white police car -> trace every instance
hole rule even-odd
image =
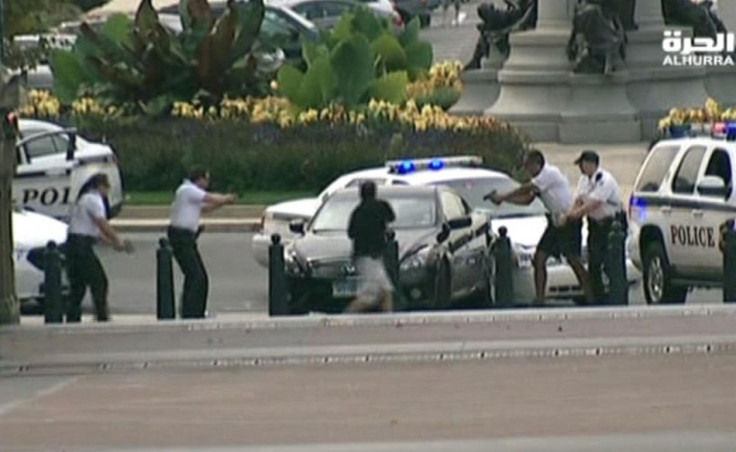
[[[81,187],[93,174],[101,172],[107,174],[111,184],[108,200],[110,218],[115,217],[120,212],[123,202],[123,192],[120,172],[115,153],[108,144],[90,142],[77,135],[75,129],[66,129],[50,122],[30,119],[21,119],[16,122],[20,138],[16,147],[17,168],[12,188],[14,204],[30,210],[64,220],[68,219],[71,207],[75,201]]]
[[[41,301],[44,296],[43,288],[44,274],[42,257],[44,248],[51,240],[60,245],[66,241],[67,231],[67,224],[49,217],[22,209],[14,209],[12,216],[13,228],[15,273],[16,293],[23,307],[30,305],[35,301]]]
[[[471,208],[485,213],[491,221],[491,228],[497,236],[500,227],[506,227],[513,246],[515,267],[514,276],[514,302],[529,302],[534,299],[534,282],[532,264],[532,256],[547,224],[545,207],[538,199],[528,206],[518,206],[510,204],[495,205],[482,199],[484,195],[494,190],[505,192],[516,188],[519,184],[505,173],[481,167],[482,158],[462,156],[387,162],[385,167],[362,170],[343,175],[334,181],[315,198],[300,199],[269,206],[265,211],[262,220],[262,229],[252,240],[253,254],[258,263],[264,266],[268,266],[268,249],[273,233],[281,234],[283,244],[289,244],[295,237],[288,226],[294,221],[305,221],[311,218],[322,203],[333,193],[341,188],[355,186],[366,180],[371,180],[380,185],[442,185],[451,187],[464,198]],[[562,261],[551,258],[548,262],[548,297],[562,299],[579,298],[583,295],[573,271]],[[627,273],[630,282],[635,282],[639,275],[628,260]]]
[[[629,217],[633,235],[630,243],[630,254],[636,266],[643,271],[645,299],[649,303],[685,303],[689,289],[697,287],[718,287],[722,285],[723,272],[722,255],[718,246],[720,224],[736,216],[736,194],[734,190],[734,176],[736,169],[736,123],[721,123],[711,126],[698,126],[703,135],[664,139],[655,144],[645,160],[636,179],[629,203]]]

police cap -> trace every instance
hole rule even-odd
[[[594,165],[599,165],[600,159],[599,155],[595,151],[591,150],[584,150],[578,158],[573,162],[577,165],[579,165],[583,162],[590,162],[596,164]]]

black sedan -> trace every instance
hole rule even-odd
[[[458,306],[456,302],[470,299],[477,300],[476,308],[491,304],[492,276],[492,263],[489,251],[491,239],[486,216],[472,212],[465,201],[454,191],[446,187],[387,186],[378,188],[378,197],[390,203],[396,213],[396,220],[391,226],[395,232],[399,247],[399,297],[393,301],[397,310],[452,308]],[[348,188],[336,192],[320,208],[308,224],[297,222],[291,224],[292,231],[303,234],[285,249],[285,256],[290,312],[296,314],[312,311],[325,312],[341,312],[356,295],[359,279],[351,260],[351,243],[347,236],[347,226],[350,215],[359,202],[358,189]]]

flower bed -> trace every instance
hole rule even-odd
[[[440,106],[424,104],[414,98],[400,105],[381,101],[372,101],[366,106],[350,110],[336,104],[320,109],[299,110],[282,97],[223,99],[219,104],[208,107],[195,103],[176,102],[167,117],[157,118],[127,115],[126,107],[101,105],[95,98],[86,97],[79,99],[66,109],[49,93],[35,91],[30,93],[30,102],[18,111],[21,116],[48,119],[78,127],[86,137],[108,140],[117,151],[124,173],[127,190],[166,190],[175,186],[192,164],[206,165],[212,170],[217,189],[241,191],[252,189],[265,190],[318,190],[340,174],[363,167],[381,165],[387,159],[469,154],[483,156],[487,165],[510,172],[518,166],[528,146],[527,138],[516,128],[488,116],[451,116]],[[428,77],[410,84],[408,90],[421,95],[427,87],[459,90],[459,66],[456,62],[433,66]]]

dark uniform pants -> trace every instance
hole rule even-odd
[[[587,240],[588,252],[588,269],[592,288],[595,301],[602,303],[607,302],[607,293],[606,288],[603,282],[603,273],[610,274],[610,260],[608,259],[609,245],[609,235],[613,226],[614,216],[600,221],[596,221],[589,218],[588,223],[589,232]],[[622,224],[625,231],[627,227],[625,216],[621,219],[621,214],[616,217]]]
[[[208,276],[197,246],[195,233],[185,229],[169,227],[168,234],[174,257],[184,275],[184,284],[182,297],[181,318],[204,318],[208,291]]]
[[[95,237],[73,234],[69,234],[65,245],[67,269],[70,285],[70,295],[66,308],[66,322],[79,322],[81,318],[81,305],[87,288],[89,286],[98,321],[105,321],[109,320],[107,297],[108,293],[108,280],[103,267],[93,248],[96,241]]]

